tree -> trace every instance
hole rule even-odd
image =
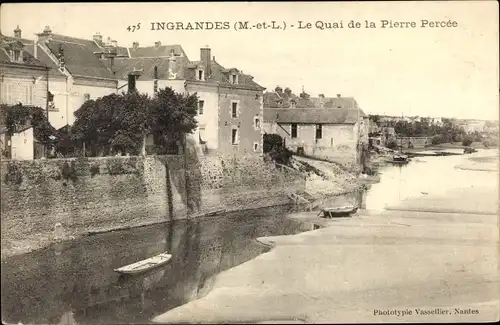
[[[147,131],[149,127],[149,118],[148,109],[150,98],[146,95],[142,95],[134,92],[129,94],[113,94],[105,96],[96,100],[90,100],[84,103],[75,113],[76,120],[71,130],[72,136],[74,140],[80,140],[90,145],[92,155],[105,154],[110,154],[114,152],[137,154],[141,150],[143,136]]]
[[[10,137],[21,128],[29,124],[33,127],[34,137],[48,149],[54,148],[56,130],[48,121],[45,110],[41,107],[25,106],[21,104],[13,105],[5,105],[3,103],[0,107],[1,120],[4,120],[7,129],[7,133]]]
[[[159,91],[156,97],[151,101],[149,109],[150,121],[150,130],[154,137],[162,143],[174,142],[179,141],[183,143],[183,134],[191,133],[197,126],[197,122],[195,118],[198,110],[198,99],[197,94],[184,95],[176,93],[170,88],[166,88]]]
[[[192,95],[184,95],[175,93],[170,87],[159,91],[155,97],[151,99],[148,95],[135,92],[120,95],[113,94],[94,100],[90,100],[84,103],[75,113],[76,120],[71,130],[73,141],[82,141],[90,146],[92,155],[108,155],[116,152],[134,154],[139,154],[143,148],[144,141],[146,134],[153,134],[163,145],[181,140],[183,134],[192,132],[197,126],[195,117],[197,113],[198,98],[196,94]]]

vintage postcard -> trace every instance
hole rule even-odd
[[[495,322],[500,315],[499,216],[499,7],[497,1],[337,2],[289,2],[105,3],[13,3],[0,6],[1,316],[3,324],[56,324],[323,323]]]

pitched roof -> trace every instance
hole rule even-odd
[[[122,80],[126,80],[129,72],[136,70],[142,70],[142,73],[138,81],[152,80],[154,77],[154,67],[157,66],[158,75],[158,79],[166,80],[169,76],[168,70],[169,70],[170,54],[169,57],[164,56],[156,57],[140,57],[115,59],[112,69],[115,71],[115,77]],[[261,90],[265,89],[254,81],[252,76],[238,72],[238,85],[230,84],[229,77],[229,70],[224,67],[214,60],[211,60],[211,74],[205,82],[212,83],[218,82],[221,85],[226,85],[235,88]],[[177,74],[175,79],[196,80],[194,68],[202,62],[198,61],[189,61],[186,55],[181,56],[175,56],[175,65],[172,72]],[[166,48],[173,48],[178,46],[180,52],[184,53],[183,48],[175,44],[171,46],[162,46]]]
[[[265,108],[263,118],[265,122],[286,123],[311,124],[354,124],[358,119],[358,113],[361,118],[366,115],[360,110],[352,108],[347,109],[343,108],[325,108]]]
[[[33,47],[33,42],[25,39],[9,37],[0,34],[0,62],[19,65],[25,65],[43,67],[48,67],[39,60],[35,58],[29,50]],[[6,48],[9,48],[11,46],[17,46],[24,51],[22,51],[23,63],[13,62],[10,57],[6,51]]]
[[[211,60],[211,68],[212,74],[210,79],[212,79],[220,83],[220,84],[230,86],[234,88],[252,89],[261,91],[265,89],[265,88],[261,86],[254,81],[252,76],[238,72],[238,84],[231,84],[228,78],[229,76],[229,70],[224,68],[224,67],[214,60]]]
[[[131,58],[141,58],[166,57],[170,57],[172,49],[176,56],[186,56],[185,52],[180,45],[161,45],[157,47],[156,46],[144,47],[139,47],[136,49],[132,48],[128,48]]]
[[[141,81],[150,80],[154,80],[154,67],[157,66],[158,78],[159,79],[167,80],[169,76],[168,69],[169,71],[169,58],[159,57],[157,58],[131,58],[115,59],[113,67],[117,79],[127,80],[129,73],[136,70],[142,70],[142,73],[138,80]],[[176,57],[176,65],[173,72],[178,74],[176,79],[181,79],[183,75],[185,57]]]
[[[60,35],[56,34],[52,34],[52,38],[47,41],[46,45],[54,55],[59,56],[61,50],[63,50],[65,66],[71,74],[79,76],[96,77],[100,78],[115,79],[111,71],[102,60],[93,53],[104,51],[92,40],[88,40]]]

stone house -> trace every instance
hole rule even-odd
[[[8,37],[0,34],[0,104],[11,106],[12,105],[21,104],[24,106],[35,106],[40,107],[46,111],[48,107],[48,82],[51,76],[50,68],[35,58],[29,51],[29,41],[21,38],[21,30],[17,27],[14,33],[16,37]],[[21,159],[30,159],[41,156],[40,148],[33,136],[33,130],[30,125],[21,128],[13,135],[9,137],[5,124],[5,112],[0,112],[1,117],[0,126],[0,139],[1,153],[3,158]]]
[[[98,98],[116,92],[117,80],[102,58],[110,48],[117,45],[111,41],[104,43],[100,35],[90,40],[66,36],[53,33],[48,25],[44,30],[38,34],[36,40],[32,40],[21,38],[21,30],[16,28],[13,39],[23,44],[26,52],[49,68],[48,99],[48,117],[51,124],[57,129],[74,122],[74,113],[86,100]]]
[[[119,82],[118,89],[122,89],[132,82],[138,91],[154,96],[157,91],[166,87],[171,87],[176,93],[196,93],[199,98],[199,106],[197,118],[198,126],[191,138],[198,146],[199,152],[208,153],[212,152],[241,155],[262,153],[262,140],[263,92],[264,88],[257,84],[252,77],[235,68],[225,69],[211,54],[211,50],[208,46],[200,49],[200,59],[196,61],[191,61],[180,45],[166,45],[156,42],[154,46],[140,47],[138,43],[134,42],[132,48],[128,48],[129,58],[120,58],[113,61],[113,69]],[[130,72],[135,72],[137,77],[131,80]]]
[[[47,99],[48,81],[50,77],[50,69],[41,62],[31,55],[30,51],[26,46],[26,40],[20,38],[20,30],[17,38],[7,37],[0,34],[0,65],[1,69],[0,82],[1,89],[0,94],[0,104],[15,105],[20,103],[26,106],[36,106],[47,109]]]
[[[283,137],[287,147],[293,151],[317,158],[321,158],[348,165],[357,163],[360,156],[360,150],[361,146],[368,143],[368,118],[359,107],[355,99],[351,97],[342,97],[341,95],[331,98],[320,95],[316,98],[312,98],[305,93],[295,97],[287,88],[284,92],[278,86],[273,93],[267,92],[264,96],[264,129],[266,133],[278,134]]]

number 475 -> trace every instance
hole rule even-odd
[[[136,24],[138,25],[132,25],[127,27],[127,30],[130,32],[135,32],[135,31],[140,29],[140,23]]]

